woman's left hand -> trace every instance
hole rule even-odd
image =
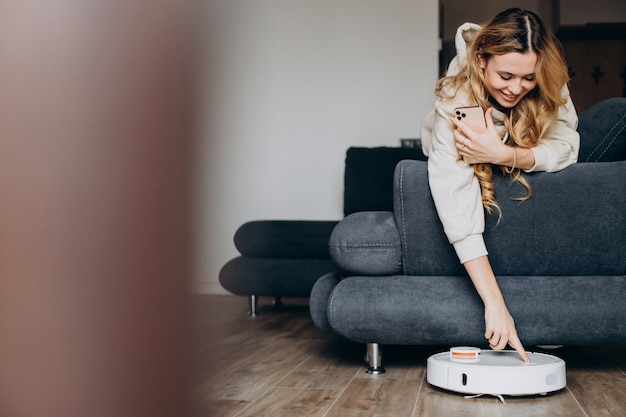
[[[494,125],[492,118],[492,114],[493,108],[488,108],[485,113],[486,124],[487,128],[483,134],[478,134],[461,121],[453,117],[449,118],[456,127],[454,131],[455,142],[458,153],[462,156],[465,162],[469,164],[480,163],[491,163],[501,165],[507,160],[508,152],[508,148],[502,141]]]

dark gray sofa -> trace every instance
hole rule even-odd
[[[258,315],[258,297],[271,297],[278,301],[283,297],[308,298],[315,281],[325,273],[339,271],[329,256],[328,243],[332,230],[340,220],[268,220],[249,221],[240,226],[234,234],[234,243],[240,255],[229,261],[220,269],[219,278],[221,285],[229,292],[249,298],[250,316]],[[347,150],[345,159],[343,217],[356,212],[375,210],[391,210],[393,206],[393,193],[392,186],[395,166],[401,159],[426,159],[419,147],[352,147]]]
[[[496,196],[503,214],[499,223],[497,216],[487,216],[485,237],[492,265],[521,339],[526,347],[548,344],[577,345],[626,344],[626,161],[575,164],[560,172],[525,174],[533,189],[532,199],[521,202],[513,199],[523,194],[522,187],[499,175],[495,175]],[[445,236],[428,187],[427,161],[402,161],[397,166],[394,179],[393,211],[360,212],[349,215],[334,228],[329,243],[331,257],[340,271],[326,274],[315,283],[309,301],[311,316],[318,327],[367,346],[370,372],[383,372],[378,345],[470,345],[485,347],[483,305]]]

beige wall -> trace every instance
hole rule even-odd
[[[217,280],[220,267],[238,254],[232,241],[237,228],[246,221],[261,219],[340,219],[343,212],[343,176],[346,150],[351,146],[400,146],[399,138],[418,137],[421,120],[432,106],[438,67],[437,0],[213,0],[205,29],[209,47],[203,59],[205,82],[195,90],[201,95],[200,111],[202,122],[199,128],[200,145],[196,153],[198,186],[196,209],[196,289],[202,292],[224,292]]]

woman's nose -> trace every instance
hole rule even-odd
[[[509,89],[512,94],[517,94],[521,93],[523,87],[521,81],[512,81],[509,85]]]

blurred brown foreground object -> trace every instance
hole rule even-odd
[[[6,0],[0,8],[0,413],[4,417],[151,417],[184,415],[185,399],[185,300],[188,282],[189,192],[189,28],[186,1],[96,0]]]

